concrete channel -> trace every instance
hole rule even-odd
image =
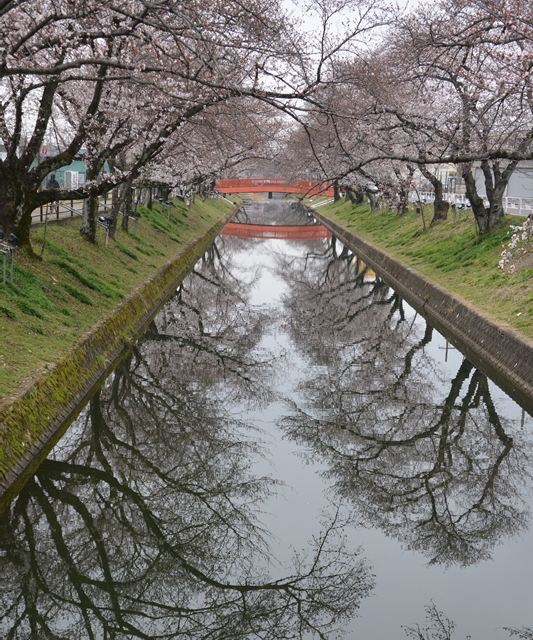
[[[233,215],[233,209],[203,236],[189,245],[157,271],[90,332],[55,369],[43,376],[0,415],[0,434],[12,433],[23,440],[28,420],[32,421],[32,432],[39,434],[33,440],[24,442],[19,456],[0,477],[0,513],[4,510],[55,445],[95,391],[105,380],[139,337]],[[459,299],[453,296],[426,277],[401,263],[318,212],[313,209],[311,214],[357,255],[478,368],[485,373],[525,409],[533,415],[533,344],[507,328],[499,326]],[[64,388],[66,378],[77,383]]]

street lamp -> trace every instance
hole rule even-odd
[[[113,217],[111,216],[99,216],[98,219],[98,223],[102,225],[104,227],[105,231],[105,248],[109,247],[108,246],[109,234],[113,221]]]
[[[133,233],[136,234],[137,221],[140,217],[140,213],[135,210],[130,210],[130,217],[132,217],[134,221],[134,224]]]

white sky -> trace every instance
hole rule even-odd
[[[282,5],[288,12],[301,17],[304,25],[311,30],[318,24],[317,17],[306,8],[301,7],[309,4],[309,0],[282,0]],[[434,0],[392,0],[389,5],[391,8],[395,6],[399,9],[404,10],[407,12],[413,11],[423,2],[426,4],[436,1]]]

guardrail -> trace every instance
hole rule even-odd
[[[39,222],[55,221],[71,217],[83,215],[83,200],[74,201],[73,198],[70,202],[70,206],[62,201],[55,201],[47,205],[42,205],[37,212],[33,212],[32,217],[33,219],[37,218]],[[102,227],[105,233],[105,247],[108,247],[109,232],[112,220],[111,216],[99,215],[97,219],[97,225]],[[137,221],[140,216],[136,211],[130,211],[128,217],[134,221],[134,226],[133,233],[136,233]],[[104,201],[99,201],[99,213],[102,209],[105,215],[106,210],[112,207]]]
[[[527,216],[533,213],[533,198],[519,197],[503,197],[503,206],[505,213],[517,215]]]
[[[297,193],[311,195],[325,195],[332,196],[334,190],[331,182],[319,182],[311,180],[289,180],[282,178],[237,178],[233,179],[219,179],[215,184],[215,189],[222,193],[240,193],[263,192],[290,193]]]
[[[435,193],[432,191],[428,192],[422,191],[417,192],[415,191],[411,191],[408,199],[412,202],[432,203],[435,201]],[[466,194],[443,193],[443,200],[456,205],[463,205],[466,207],[470,207],[470,202]],[[488,205],[486,198],[483,198],[485,204]]]
[[[516,215],[527,216],[533,213],[533,197],[511,197],[507,196],[502,199],[503,208],[506,213]],[[466,194],[448,194],[444,193],[443,199],[451,204],[455,204],[458,208],[470,208],[470,203]],[[411,202],[418,202],[419,200],[427,204],[434,202],[435,196],[434,192],[411,192],[409,198]],[[484,206],[488,207],[489,205],[487,198],[483,197]]]
[[[76,208],[74,205],[79,204],[83,207],[83,201],[74,201],[73,198],[70,202],[70,206],[64,203],[64,201],[55,201],[47,205],[41,205],[37,212],[33,211],[32,216],[33,219],[37,218],[41,222],[48,220],[54,219],[58,220],[67,217],[72,217],[75,215],[82,215],[82,210]]]
[[[332,197],[315,204],[313,203],[309,205],[313,208],[317,208],[324,205],[334,202],[334,198]]]

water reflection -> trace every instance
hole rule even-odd
[[[0,522],[0,636],[15,638],[187,638],[246,639],[333,638],[335,629],[349,622],[374,587],[374,579],[357,541],[364,528],[374,527],[423,555],[433,565],[473,565],[489,557],[497,544],[525,529],[531,516],[524,498],[530,489],[531,446],[512,418],[493,403],[487,378],[458,357],[445,368],[435,345],[434,332],[403,303],[402,299],[334,238],[291,242],[220,237],[54,451]],[[291,456],[301,446],[310,464],[320,464],[325,489],[335,506],[307,536],[313,539],[282,572],[270,550],[274,547],[262,509],[282,487],[279,479],[257,470],[271,434],[256,428],[279,410],[286,441],[276,440],[272,456],[288,443]],[[257,224],[273,211],[272,223],[313,224],[300,209],[291,209],[288,223],[281,203],[247,207],[246,222]],[[313,510],[317,495],[299,495],[300,508]],[[290,548],[292,532],[279,545]],[[389,575],[378,575],[377,590]],[[392,637],[377,630],[372,638]],[[396,628],[407,621],[402,612]]]
[[[287,311],[287,331],[310,365],[308,378],[299,385],[300,399],[291,399],[292,413],[280,422],[289,437],[306,447],[309,459],[326,463],[324,475],[335,495],[352,504],[365,526],[378,527],[388,535],[400,540],[406,548],[422,552],[431,563],[468,565],[489,558],[494,545],[526,528],[531,514],[522,496],[530,477],[530,449],[514,435],[515,424],[498,413],[491,398],[487,378],[464,360],[450,379],[425,348],[432,340],[432,328],[426,325],[423,335],[417,329],[420,323],[406,320],[402,300],[377,277],[369,278],[366,270],[343,248],[340,254],[334,241],[322,251],[296,257],[278,256],[278,273],[289,289],[283,300]]]
[[[249,205],[243,206],[232,219],[233,223],[254,224],[266,224],[275,226],[282,225],[294,226],[298,225],[303,226],[317,224],[306,208],[299,203],[282,200],[272,200],[267,203],[260,201],[253,202]]]
[[[11,638],[279,638],[330,637],[334,629],[354,616],[360,602],[373,588],[373,577],[359,549],[349,551],[344,544],[345,519],[338,511],[325,521],[305,552],[296,552],[284,578],[269,578],[269,535],[259,522],[261,504],[276,488],[277,480],[252,474],[253,459],[262,453],[259,439],[237,415],[234,406],[261,406],[270,399],[269,384],[276,361],[259,347],[268,317],[247,305],[247,295],[257,275],[253,270],[237,278],[229,258],[223,259],[215,246],[102,390],[94,397],[85,412],[2,519],[0,567],[2,571],[0,632]]]

